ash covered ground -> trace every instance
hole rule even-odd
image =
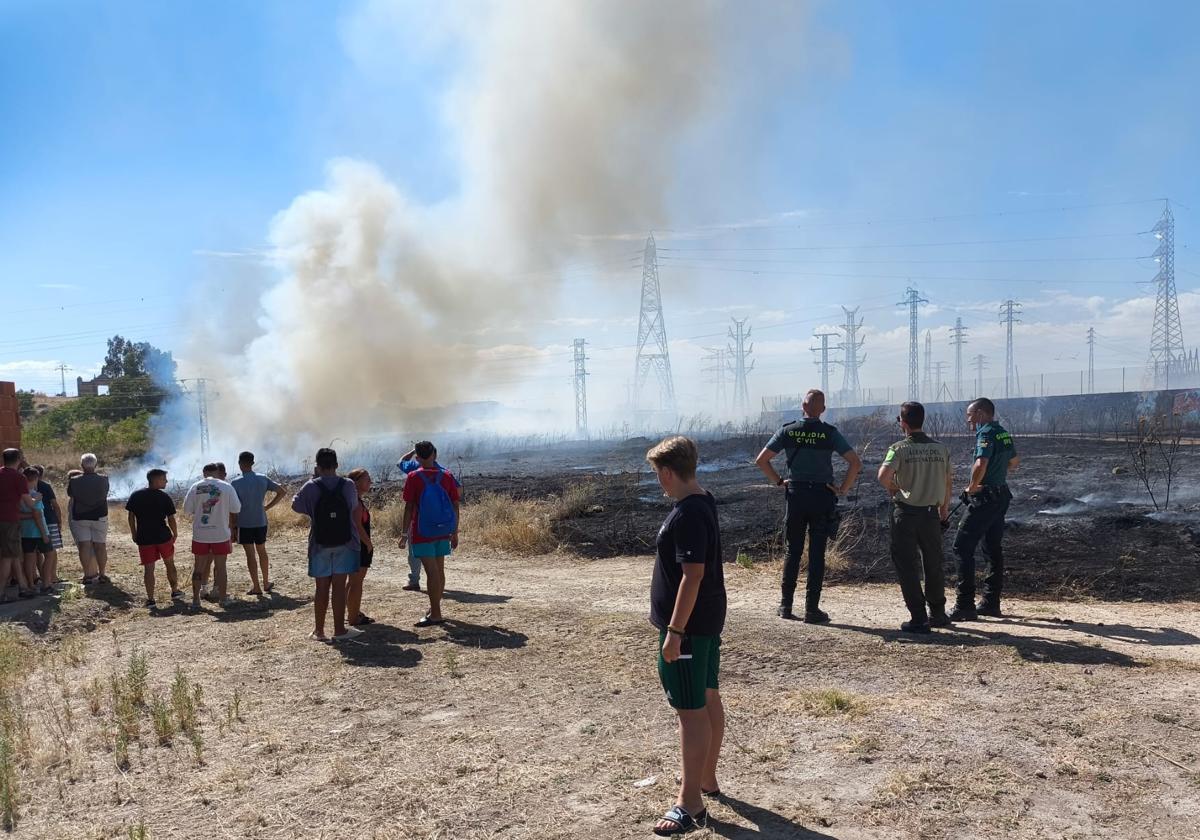
[[[1200,598],[1200,446],[1184,446],[1168,512],[1156,512],[1131,466],[1129,453],[1124,443],[1059,437],[1016,437],[1022,465],[1009,478],[1014,495],[1005,542],[1009,593],[1028,597],[1168,600]],[[563,444],[542,449],[460,457],[448,451],[447,465],[463,478],[469,499],[487,491],[531,499],[558,494],[570,485],[588,484],[595,501],[586,514],[557,523],[557,534],[567,548],[581,555],[594,558],[651,552],[656,531],[668,505],[643,457],[652,440],[635,438],[618,442]],[[702,482],[719,500],[726,561],[775,562],[782,558],[783,492],[767,485],[752,462],[767,436],[753,436],[701,442]],[[859,449],[865,465],[857,487],[842,504],[845,517],[828,576],[831,581],[894,581],[888,550],[888,501],[874,477],[891,438],[878,434]],[[973,437],[943,436],[955,455],[955,495],[966,485]],[[948,571],[953,569],[953,526],[946,538]]]

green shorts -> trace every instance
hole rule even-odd
[[[682,656],[673,663],[667,663],[662,656],[662,646],[666,638],[666,631],[660,631],[658,654],[658,668],[660,679],[669,703],[673,708],[690,710],[704,708],[706,704],[706,689],[719,690],[718,678],[720,661],[720,636],[707,636],[693,635],[685,636],[682,641]]]

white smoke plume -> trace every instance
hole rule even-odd
[[[411,200],[374,164],[353,160],[332,161],[324,188],[301,195],[276,217],[269,229],[277,280],[260,298],[256,334],[234,354],[220,354],[204,331],[190,353],[192,367],[215,379],[220,396],[211,405],[212,428],[231,447],[300,444],[411,428],[415,410],[467,400],[487,369],[478,366],[477,349],[460,340],[467,332],[535,310],[544,318],[558,268],[596,246],[593,235],[665,226],[681,183],[711,181],[714,193],[722,187],[714,170],[680,172],[681,149],[703,128],[718,125],[728,105],[770,75],[769,64],[792,62],[802,11],[797,4],[763,5],[677,0],[496,0],[438,12],[429,4],[418,8],[435,16],[442,48],[462,57],[464,68],[444,97],[444,114],[455,142],[459,179],[456,195],[433,206]],[[415,8],[377,1],[360,9],[353,27],[397,31]],[[188,433],[159,447],[179,446],[194,437],[194,408],[168,415],[174,428],[185,418]]]

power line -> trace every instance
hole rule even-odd
[[[864,353],[860,357],[859,353],[866,340],[858,338],[858,330],[862,329],[863,320],[857,317],[858,307],[852,309],[842,306],[846,321],[840,328],[844,333],[843,341],[837,347],[843,354],[843,372],[842,405],[859,405],[861,396],[861,386],[859,372],[860,365],[865,363],[866,357]]]
[[[905,300],[896,305],[907,306],[909,310],[909,336],[910,340],[908,380],[908,400],[915,400],[919,398],[917,351],[918,319],[918,312],[920,303],[928,303],[928,300],[921,297],[919,292],[916,288],[910,287],[905,292]]]
[[[963,327],[961,316],[956,318],[955,327],[951,328],[951,343],[955,348],[955,366],[954,399],[959,400],[965,399],[963,395],[962,377],[963,367],[963,348],[968,342],[966,336],[969,328]]]
[[[658,409],[671,413],[675,412],[675,394],[663,313],[657,263],[656,241],[652,235],[646,239],[642,267],[643,271],[633,394],[635,412],[641,408],[641,394],[647,378],[652,370],[656,373],[659,385]]]
[[[746,327],[748,318],[732,319],[734,326],[729,329],[728,337],[734,343],[727,348],[731,358],[730,363],[734,381],[733,408],[743,418],[749,411],[748,375],[754,367],[754,361],[746,362],[753,351],[753,344],[747,344],[751,334],[751,328]]]
[[[839,363],[835,360],[831,360],[829,356],[830,345],[828,340],[832,337],[837,337],[838,333],[825,332],[821,333],[814,333],[814,337],[820,339],[820,347],[809,348],[813,352],[819,352],[819,358],[814,360],[814,364],[818,365],[820,369],[821,390],[828,400],[829,392],[830,369]]]

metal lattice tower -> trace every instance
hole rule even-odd
[[[656,373],[659,385],[659,402],[658,409],[670,412],[675,411],[675,395],[662,307],[657,262],[655,241],[652,235],[647,238],[643,258],[643,272],[636,357],[633,401],[635,410],[640,409],[644,385],[652,370]]]
[[[983,395],[983,372],[987,365],[986,357],[981,354],[977,354],[973,359],[973,364],[976,370],[975,391],[975,397],[979,397]]]
[[[955,348],[954,389],[953,400],[964,400],[962,383],[963,361],[963,346],[967,344],[966,334],[968,329],[963,326],[961,317],[957,317],[955,326],[951,330],[951,343]]]
[[[754,365],[753,361],[747,362],[753,351],[753,345],[747,343],[751,334],[751,328],[746,327],[747,317],[740,320],[732,319],[734,326],[729,329],[729,337],[733,344],[726,349],[729,355],[728,367],[734,379],[733,406],[735,412],[744,417],[749,411],[748,376]]]
[[[1158,264],[1158,272],[1153,281],[1157,287],[1155,312],[1150,347],[1150,361],[1153,367],[1155,387],[1168,388],[1171,370],[1186,358],[1174,273],[1174,221],[1169,202],[1166,202],[1160,219],[1151,231],[1159,241],[1159,245],[1153,256]]]
[[[573,341],[574,354],[574,385],[576,433],[582,438],[588,438],[586,383],[587,372],[585,363],[587,358],[585,352],[586,341],[580,338]]]
[[[910,287],[906,289],[906,299],[897,305],[909,307],[909,344],[908,399],[913,400],[919,399],[918,360],[917,352],[919,327],[918,322],[918,312],[920,303],[928,303],[928,300],[921,298],[918,289]]]
[[[932,344],[931,330],[927,330],[925,335],[922,380],[921,395],[920,399],[932,401],[936,394],[933,383]]]
[[[1087,393],[1095,393],[1094,364],[1094,354],[1095,332],[1094,328],[1090,327],[1087,331],[1088,357],[1087,384]]]
[[[1000,305],[1000,322],[1006,325],[1006,353],[1005,386],[1004,397],[1009,397],[1014,387],[1018,387],[1014,357],[1013,334],[1013,324],[1020,323],[1020,319],[1016,317],[1019,313],[1020,303],[1010,299]]]
[[[843,355],[843,371],[842,404],[847,406],[861,404],[861,388],[859,374],[859,366],[865,362],[865,355],[858,355],[866,339],[858,339],[858,331],[862,326],[862,320],[857,317],[858,307],[851,309],[842,306],[847,321],[840,328],[844,334],[843,341],[837,346]]]
[[[944,375],[948,363],[943,360],[940,360],[933,364],[934,376],[933,395],[930,402],[939,402],[943,400],[943,392],[948,389],[944,381]]]
[[[821,373],[821,390],[826,396],[827,403],[829,399],[829,389],[830,369],[839,363],[829,358],[830,345],[828,340],[832,337],[837,337],[839,333],[814,333],[814,337],[819,338],[821,343],[819,348],[815,347],[809,349],[813,352],[820,353],[819,358],[814,360],[814,364],[819,366]]]
[[[707,348],[708,352],[701,360],[707,364],[701,371],[711,375],[710,383],[715,386],[715,413],[719,416],[724,414],[728,406],[728,396],[726,375],[728,372],[727,352],[726,348]]]

